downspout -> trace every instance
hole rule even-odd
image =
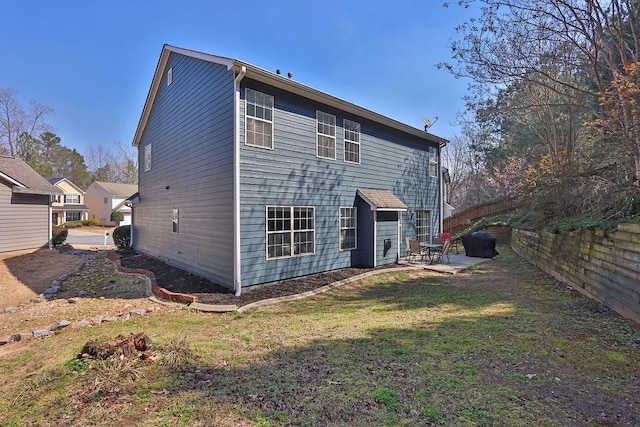
[[[49,250],[52,250],[53,246],[52,239],[52,205],[53,201],[52,200],[52,196],[50,196],[50,202],[48,208],[48,246]]]
[[[233,232],[234,236],[234,284],[235,296],[239,297],[241,294],[241,252],[240,229],[240,83],[247,71],[245,66],[242,66],[238,74],[234,80],[234,106],[235,124],[234,128],[235,132],[234,139],[234,169],[233,192],[234,228]]]

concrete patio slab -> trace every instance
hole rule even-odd
[[[445,263],[429,264],[428,262],[410,263],[406,260],[401,260],[399,263],[423,268],[426,270],[439,272],[443,273],[454,274],[467,269],[471,267],[491,260],[490,258],[469,257],[463,254],[457,254],[449,253],[449,259],[450,263],[446,263],[446,256],[445,259]]]

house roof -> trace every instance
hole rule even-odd
[[[18,193],[48,195],[52,195],[63,194],[63,192],[49,183],[46,179],[39,174],[20,158],[0,155],[0,179],[8,182],[13,192]]]
[[[402,201],[389,190],[359,188],[356,193],[366,202],[371,206],[371,210],[384,211],[405,211],[409,208]]]
[[[68,179],[63,177],[53,177],[49,178],[45,179],[50,183],[55,186],[63,181],[67,183],[76,189],[80,194],[84,194],[85,192],[78,186]]]
[[[426,141],[443,146],[447,144],[446,140],[422,130],[395,120],[336,97],[315,89],[283,76],[255,66],[240,60],[217,56],[164,44],[152,82],[134,138],[133,145],[138,147],[151,110],[152,106],[161,83],[165,68],[171,53],[175,53],[202,60],[226,66],[228,70],[232,70],[236,73],[245,72],[246,77],[339,109],[392,128],[418,137]]]
[[[92,184],[95,184],[100,187],[106,192],[114,196],[121,196],[128,197],[132,195],[138,191],[138,184],[125,184],[96,181]]]

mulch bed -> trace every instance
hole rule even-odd
[[[241,296],[237,297],[228,289],[201,277],[165,263],[153,257],[137,254],[132,251],[122,251],[120,263],[124,267],[145,269],[154,273],[157,285],[170,291],[194,295],[199,303],[243,306],[260,300],[297,294],[312,290],[335,282],[344,279],[377,269],[393,267],[397,264],[374,268],[347,268],[285,280],[268,285],[259,287],[249,290],[243,290]]]

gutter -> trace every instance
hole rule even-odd
[[[240,83],[248,71],[245,66],[242,66],[234,80],[234,117],[235,122],[234,131],[234,167],[233,190],[234,230],[233,228],[234,240],[234,288],[236,297],[241,296],[241,262],[240,227]]]

